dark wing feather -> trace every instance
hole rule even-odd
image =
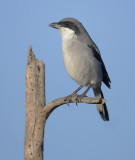
[[[98,60],[101,64],[103,75],[103,80],[102,80],[106,85],[109,89],[110,88],[112,87],[110,85],[111,81],[106,70],[105,66],[101,57],[101,56],[92,45],[88,45],[88,47],[90,47],[92,49],[94,57]]]

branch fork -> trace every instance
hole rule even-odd
[[[53,101],[46,105],[45,96],[45,65],[42,61],[40,62],[36,59],[33,52],[32,53],[32,48],[31,46],[28,52],[28,56],[26,72],[26,102],[25,100],[26,106],[26,119],[25,130],[24,151],[24,160],[43,160],[43,148],[44,134],[44,130],[45,124],[47,119],[54,109],[64,104],[75,103],[79,103],[96,104],[100,103],[104,104],[107,100],[100,98],[83,97],[82,99],[81,95],[76,94],[65,97],[59,98]]]

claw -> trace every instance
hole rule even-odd
[[[72,93],[72,94],[66,97],[65,100],[66,102],[67,100],[70,104],[72,98],[78,95],[76,93]]]
[[[67,103],[68,107],[70,107],[69,103]]]

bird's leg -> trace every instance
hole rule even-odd
[[[71,95],[76,95],[76,93],[84,86],[80,85],[80,87],[74,91]]]
[[[80,95],[77,96],[77,101],[79,101],[85,96],[86,96],[87,93],[92,86],[93,85],[89,85],[87,89],[84,91],[86,92],[84,92]]]
[[[70,99],[78,94],[76,94],[83,86],[81,84],[79,88],[78,88],[71,94],[65,98],[65,101],[69,101],[70,103]]]

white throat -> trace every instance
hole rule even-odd
[[[74,31],[68,28],[63,27],[62,26],[59,30],[62,37],[62,40],[66,40],[71,39],[76,36]]]

